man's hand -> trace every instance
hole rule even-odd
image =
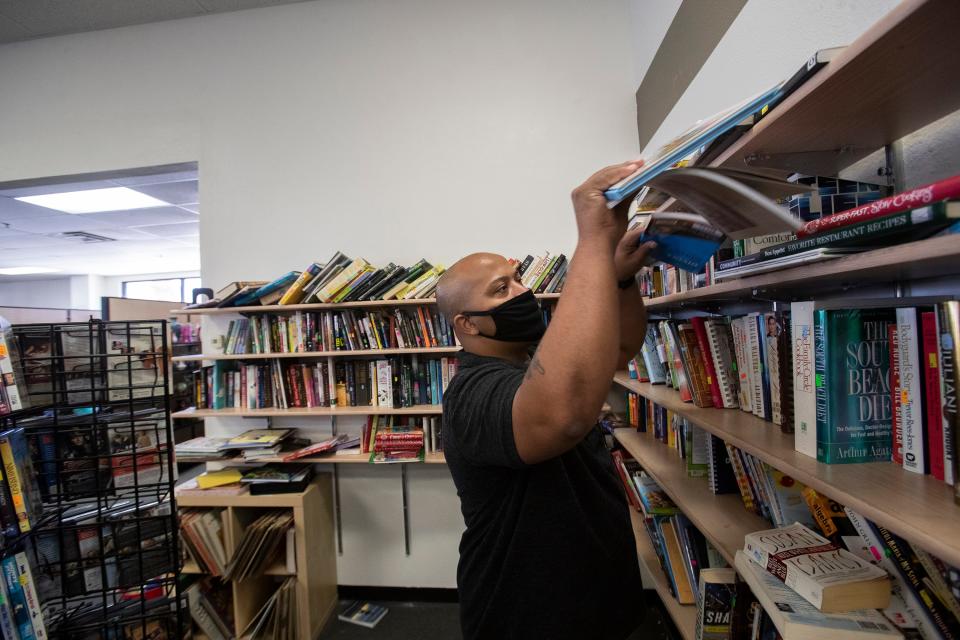
[[[656,242],[647,242],[640,245],[639,241],[644,229],[640,227],[636,227],[623,234],[618,243],[614,255],[614,262],[617,280],[619,282],[634,276],[644,265],[649,254],[656,246]]]
[[[643,161],[632,161],[602,169],[594,174],[572,192],[572,197],[580,240],[602,240],[612,251],[623,234],[626,227],[626,210],[622,206],[612,210],[607,207],[607,201],[603,194],[609,187],[636,171]]]

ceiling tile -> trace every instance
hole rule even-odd
[[[161,200],[168,203],[177,205],[198,203],[198,180],[189,180],[187,181],[169,182],[160,184],[144,185],[132,187],[137,191]]]
[[[106,212],[74,215],[86,221],[91,226],[102,226],[107,225],[112,226],[135,227],[158,224],[167,224],[179,222],[194,222],[198,220],[197,215],[184,210],[178,207],[168,206],[170,207],[156,207],[124,211]]]
[[[16,197],[38,195],[95,189],[117,187],[110,180],[97,180],[95,181],[63,182],[55,184],[40,184],[33,186],[20,186],[16,188],[0,189],[0,195],[10,197]]]
[[[9,223],[12,229],[34,233],[55,233],[69,231],[83,231],[90,224],[83,222],[80,216],[52,212],[47,215],[40,215],[20,218]]]
[[[197,203],[190,204],[180,205],[181,208],[192,212],[198,214],[200,213],[200,205]]]
[[[161,237],[180,237],[190,235],[195,235],[199,233],[199,222],[156,225],[137,227],[138,230]]]

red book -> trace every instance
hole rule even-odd
[[[723,400],[717,376],[714,362],[705,327],[705,322],[703,317],[693,317],[691,321],[704,361],[714,407],[720,408],[724,407]]]
[[[892,460],[899,465],[903,464],[902,428],[900,422],[900,414],[901,400],[899,360],[896,324],[891,324],[888,329],[890,354],[890,378],[892,425]]]
[[[939,480],[944,480],[944,457],[942,407],[941,402],[939,370],[939,333],[937,329],[936,312],[932,311],[923,311],[921,317],[922,347],[923,351],[922,364],[925,376],[925,405],[926,413],[928,446],[931,473]]]
[[[851,209],[809,221],[795,234],[802,237],[904,211],[947,199],[960,197],[960,175],[916,188]]]
[[[615,450],[610,453],[613,458],[615,468],[624,486],[628,501],[636,510],[642,512],[642,506],[637,495],[625,466],[623,455],[620,450]]]

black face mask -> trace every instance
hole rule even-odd
[[[496,329],[496,335],[478,334],[486,338],[510,342],[536,342],[543,336],[546,328],[543,319],[539,303],[531,290],[527,291],[489,310],[483,311],[469,311],[461,312],[467,317],[488,315],[493,319]]]

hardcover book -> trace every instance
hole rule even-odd
[[[736,571],[729,568],[703,568],[699,574],[698,613],[696,627],[696,640],[728,640],[730,636],[732,614],[736,591],[735,586]]]
[[[892,410],[889,389],[889,353],[888,326],[896,320],[893,309],[817,309],[814,320],[814,351],[815,355],[817,459],[828,464],[881,461],[890,460],[892,439]]]

